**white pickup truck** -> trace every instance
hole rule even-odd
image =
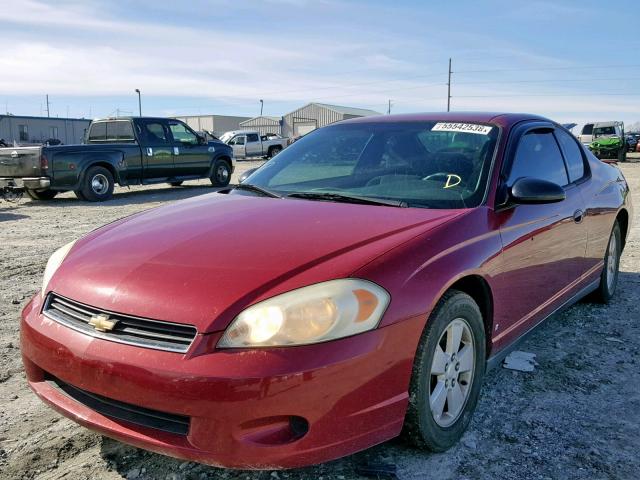
[[[234,158],[266,157],[271,158],[288,146],[290,140],[275,134],[260,135],[257,131],[245,130],[239,130],[237,131],[230,131],[223,134],[219,139],[233,148]]]

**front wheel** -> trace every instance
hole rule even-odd
[[[272,158],[282,151],[282,147],[280,146],[275,146],[271,148],[270,148],[268,152],[268,158]]]
[[[460,291],[451,290],[441,299],[428,320],[417,349],[409,391],[409,405],[405,419],[404,434],[413,445],[437,452],[445,451],[459,440],[468,426],[477,403],[485,370],[485,334],[482,316],[478,306],[470,296]]]
[[[38,191],[27,189],[26,188],[26,192],[29,197],[36,200],[44,201],[53,199],[59,192],[50,189]]]
[[[214,187],[223,187],[227,186],[230,182],[231,178],[231,167],[229,163],[223,160],[216,160],[212,170],[212,174],[210,178],[211,182]]]
[[[592,294],[592,300],[599,303],[609,303],[615,293],[617,285],[619,269],[619,265],[622,247],[621,232],[618,222],[616,221],[612,230],[604,259],[604,265],[600,280],[598,287]]]
[[[618,162],[625,162],[626,160],[626,153],[627,155],[626,149],[620,149],[618,153]]]
[[[112,173],[107,169],[101,166],[93,166],[88,169],[84,177],[81,190],[81,194],[86,200],[94,202],[105,201],[111,198],[112,196],[115,184]]]

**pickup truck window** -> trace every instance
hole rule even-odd
[[[116,121],[114,122],[106,122],[107,127],[106,130],[106,141],[131,141],[135,140],[135,139],[131,122],[127,121]]]
[[[178,141],[182,143],[196,145],[198,144],[198,139],[195,133],[189,130],[184,124],[171,122],[173,123],[168,124],[172,134],[175,141]]]
[[[247,142],[258,142],[259,140],[258,134],[248,134],[247,137]]]
[[[227,144],[232,145],[245,145],[245,136],[238,136],[234,138]]]
[[[99,122],[91,124],[91,126],[88,137],[88,142],[98,142],[106,140],[106,122]]]
[[[158,122],[148,122],[144,124],[143,130],[143,134],[147,143],[156,143],[154,144],[163,143],[170,143],[167,131],[162,123]]]

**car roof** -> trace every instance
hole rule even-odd
[[[476,112],[429,112],[423,113],[385,115],[363,117],[347,120],[339,123],[389,123],[406,122],[435,121],[479,123],[490,123],[507,127],[526,120],[537,120],[553,122],[547,118],[538,115],[525,113]]]

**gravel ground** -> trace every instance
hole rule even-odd
[[[640,387],[640,222],[637,216],[622,259],[619,290],[609,307],[580,303],[545,324],[520,348],[536,354],[539,365],[532,374],[496,369],[487,376],[477,411],[461,443],[442,455],[415,450],[397,439],[350,457],[311,468],[279,472],[249,472],[225,470],[177,460],[129,447],[87,431],[46,407],[29,391],[22,370],[19,348],[19,311],[39,286],[47,257],[58,247],[100,225],[138,211],[212,191],[206,182],[190,182],[187,187],[171,188],[161,185],[118,190],[114,199],[102,205],[78,201],[73,194],[65,194],[50,203],[23,201],[17,206],[0,205],[0,478],[53,479],[219,479],[358,479],[361,464],[395,465],[399,479],[555,478],[636,479],[640,470]],[[637,214],[640,210],[640,159],[636,158],[621,166],[632,187]],[[258,163],[242,161],[236,174]]]

